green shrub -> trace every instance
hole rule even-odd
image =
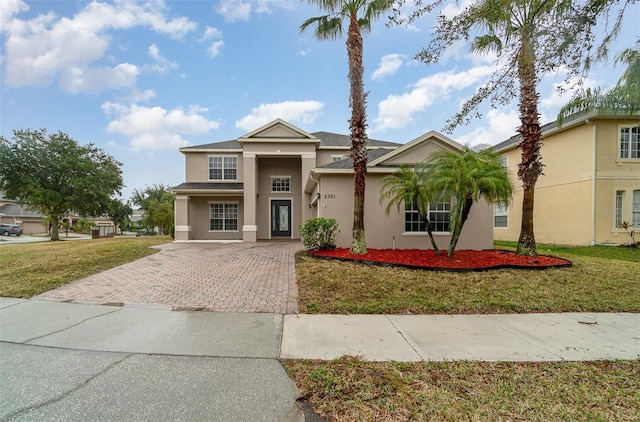
[[[334,249],[336,246],[336,239],[339,232],[338,225],[335,219],[318,218],[314,218],[307,221],[304,225],[300,226],[300,230],[303,244],[305,248],[310,249],[322,250],[325,249]]]

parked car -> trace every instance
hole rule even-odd
[[[153,236],[157,234],[155,231],[143,230],[141,230],[136,233],[136,236]]]
[[[12,235],[19,236],[23,234],[23,230],[21,226],[13,224],[0,224],[0,232],[3,236],[7,236]]]

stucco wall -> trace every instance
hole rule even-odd
[[[299,228],[302,212],[302,187],[301,160],[298,156],[297,158],[258,158],[258,197],[257,206],[258,212],[256,220],[258,228],[257,239],[269,239],[271,236],[271,229],[270,218],[271,214],[270,205],[272,199],[290,199],[292,202],[291,225],[292,229],[292,237],[296,239],[300,238]],[[271,192],[271,176],[291,176],[291,192]]]
[[[237,157],[237,181],[242,183],[243,173],[243,164],[242,155],[238,153],[229,153],[223,152],[217,153],[195,152],[184,153],[185,157],[186,176],[185,181],[188,183],[196,183],[209,182],[209,156],[233,156]]]
[[[431,244],[426,234],[404,233],[404,211],[397,212],[395,207],[391,209],[389,215],[385,214],[386,203],[379,202],[382,175],[370,173],[367,177],[365,196],[365,233],[367,246],[373,248],[390,248],[395,247],[401,249],[431,249]],[[323,174],[321,182],[321,196],[317,210],[318,216],[328,218],[336,218],[341,231],[338,240],[338,247],[349,247],[351,243],[351,232],[353,221],[353,175],[333,175]],[[457,249],[485,249],[493,247],[492,208],[482,201],[475,204],[472,209],[469,218],[464,227],[458,244]],[[450,239],[450,234],[435,234],[436,242],[439,248],[446,249]]]
[[[191,197],[189,201],[189,219],[191,230],[189,240],[242,240],[243,210],[243,205],[242,198],[237,196],[232,197]],[[217,202],[238,203],[238,230],[234,231],[214,232],[209,230],[210,219],[209,218],[209,202]]]
[[[623,218],[631,219],[632,199],[633,190],[640,190],[640,160],[619,160],[619,128],[621,124],[627,125],[633,122],[626,120],[593,119],[588,123],[584,122],[567,130],[559,131],[544,137],[541,152],[545,168],[536,185],[534,212],[534,231],[537,242],[574,245],[589,245],[594,239],[596,243],[619,242],[624,241],[625,231],[614,227],[615,193],[618,189],[626,192],[624,208],[627,212]],[[517,166],[520,161],[520,149],[511,149],[506,154],[515,189],[513,204],[509,211],[508,228],[494,228],[494,239],[517,241],[520,231],[522,196],[521,182],[517,178]],[[594,138],[597,154],[594,161]]]

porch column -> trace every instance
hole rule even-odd
[[[174,203],[175,211],[174,221],[175,231],[175,240],[178,241],[182,240],[183,241],[190,240],[190,236],[191,228],[189,222],[189,195],[176,195]]]
[[[244,217],[244,221],[242,229],[244,242],[257,242],[257,225],[256,221],[257,199],[257,183],[256,160],[256,154],[243,153],[243,181],[244,195],[243,199]]]

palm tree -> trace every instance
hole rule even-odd
[[[354,186],[354,216],[352,234],[351,252],[357,254],[363,254],[367,253],[365,240],[364,217],[365,182],[367,170],[366,129],[366,95],[364,91],[363,76],[363,45],[362,32],[370,31],[372,21],[386,11],[391,9],[394,0],[307,0],[311,4],[316,5],[327,14],[307,19],[301,26],[299,30],[304,31],[311,25],[315,25],[314,36],[320,40],[335,40],[343,34],[342,22],[346,18],[349,22],[346,44],[348,59],[350,90],[349,100],[352,113],[349,123],[351,134],[351,156],[353,163],[355,175]]]
[[[574,114],[595,111],[600,111],[624,114],[632,114],[640,111],[640,41],[636,41],[636,48],[628,48],[616,57],[615,64],[626,64],[627,68],[615,86],[611,90],[606,91],[601,88],[596,88],[592,91],[588,88],[583,95],[578,95],[558,111],[557,123],[560,127],[565,120]]]
[[[412,205],[414,210],[418,211],[419,216],[424,223],[432,246],[437,255],[441,255],[440,251],[434,239],[429,219],[429,204],[434,198],[433,191],[429,188],[426,171],[426,167],[424,163],[416,163],[412,169],[406,165],[401,165],[394,174],[389,175],[382,177],[382,184],[380,196],[381,203],[386,197],[388,201],[385,210],[387,216],[392,206],[396,205],[399,213],[401,205]]]
[[[481,198],[485,199],[489,204],[498,203],[506,204],[511,200],[513,188],[506,169],[502,165],[498,157],[490,148],[477,153],[466,146],[461,152],[440,151],[433,154],[426,163],[426,176],[432,191],[442,192],[451,196],[452,200],[452,209],[450,218],[451,226],[451,238],[448,250],[448,257],[452,256],[460,236],[461,231],[468,217],[473,204]]]
[[[535,185],[544,168],[540,151],[542,139],[538,108],[539,96],[537,92],[538,74],[537,65],[541,63],[537,54],[538,49],[544,51],[544,46],[540,45],[540,20],[552,20],[552,16],[560,17],[564,11],[570,8],[570,1],[560,0],[525,0],[515,1],[493,0],[482,0],[472,7],[476,9],[473,15],[476,19],[475,26],[487,32],[475,38],[472,47],[473,52],[495,52],[499,54],[505,50],[513,51],[513,65],[519,85],[519,108],[521,125],[516,129],[520,136],[521,161],[518,166],[518,178],[522,181],[523,195],[521,229],[517,247],[517,254],[536,256],[537,251],[534,233],[534,223],[533,218]]]

